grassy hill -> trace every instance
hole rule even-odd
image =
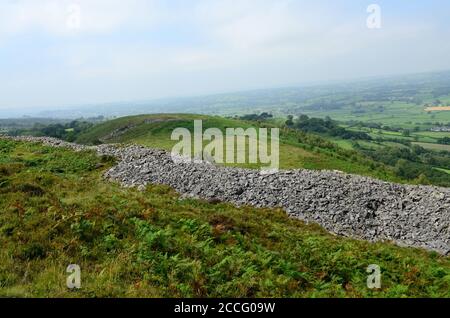
[[[186,127],[193,133],[193,123],[195,119],[203,120],[203,129],[215,127],[223,131],[227,128],[235,128],[240,127],[245,128],[259,126],[270,127],[269,123],[264,124],[216,116],[175,114],[158,114],[154,115],[144,115],[124,117],[108,121],[95,126],[78,136],[76,141],[83,144],[112,143],[134,143],[152,147],[170,150],[176,142],[170,139],[172,131],[178,127]],[[338,170],[350,173],[370,176],[391,181],[402,181],[395,176],[390,169],[354,151],[344,149],[319,137],[289,129],[281,129],[280,134],[280,168],[287,169],[300,168]],[[245,164],[246,167],[255,168],[259,165]]]
[[[0,296],[51,297],[179,297],[450,297],[450,258],[417,249],[398,247],[388,243],[371,243],[330,235],[318,226],[291,219],[281,210],[245,207],[239,208],[223,203],[214,204],[192,199],[182,199],[168,187],[150,186],[143,192],[122,188],[101,178],[102,173],[113,164],[110,158],[102,158],[88,152],[75,153],[69,150],[47,147],[37,144],[0,140],[0,276]],[[70,292],[65,286],[67,275],[65,271],[68,264],[79,264],[81,268],[82,289]],[[379,264],[382,272],[382,288],[377,290],[368,289],[366,268],[371,264]]]

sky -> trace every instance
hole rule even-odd
[[[319,82],[450,69],[450,0],[386,0],[327,0],[304,1],[300,0],[117,0],[0,0],[0,110],[23,109],[57,109],[76,105],[128,101],[137,101],[168,97],[192,96],[253,89],[289,86]]]

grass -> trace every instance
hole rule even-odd
[[[438,151],[450,151],[450,146],[437,143],[439,139],[450,136],[448,132],[417,131],[412,131],[409,136],[402,135],[402,132],[396,132],[364,127],[359,128],[355,127],[346,128],[353,131],[365,132],[370,135],[374,140],[379,138],[387,140],[394,139],[408,141],[415,145],[421,146],[426,149]],[[367,148],[378,148],[383,145],[401,147],[408,147],[402,144],[390,141],[385,141],[381,144],[374,142],[369,142],[361,140],[357,140],[359,144]],[[352,141],[335,138],[331,139],[338,145],[346,149],[353,149]]]
[[[450,259],[425,250],[398,247],[388,243],[372,243],[333,236],[317,226],[289,218],[280,210],[245,207],[239,208],[223,203],[214,204],[192,199],[182,199],[166,186],[149,186],[144,192],[122,188],[115,184],[103,181],[101,175],[112,163],[110,158],[102,158],[88,152],[76,153],[68,150],[51,148],[36,144],[0,140],[0,296],[13,297],[309,297],[450,297]],[[65,286],[67,266],[74,263],[81,266],[82,289],[70,292]],[[382,271],[382,289],[370,290],[366,286],[368,264],[378,264]]]
[[[76,142],[83,143],[92,143],[102,138],[105,142],[128,143],[133,143],[155,148],[165,149],[170,151],[177,142],[170,139],[173,129],[180,127],[188,128],[193,133],[193,124],[195,119],[203,119],[203,129],[218,128],[223,132],[228,128],[236,128],[241,127],[245,129],[251,127],[260,128],[258,123],[213,116],[180,114],[158,114],[154,115],[142,115],[119,118],[96,126],[79,136]],[[336,170],[370,176],[389,181],[402,182],[399,178],[395,177],[393,172],[385,167],[381,167],[368,158],[360,156],[356,152],[346,151],[343,147],[341,152],[324,146],[311,144],[308,140],[294,131],[288,129],[280,131],[280,169],[296,169],[300,168],[322,170]],[[247,164],[226,164],[232,166],[237,166],[249,168],[257,168],[262,165],[245,163]],[[104,138],[111,136],[111,132],[120,130],[129,127],[113,138]],[[324,140],[317,142],[327,144]]]
[[[421,135],[422,136],[429,137],[436,140],[439,139],[450,136],[449,135],[449,132],[437,132],[427,131],[423,131],[419,133],[417,133]]]
[[[370,135],[374,139],[380,138],[387,139],[396,139],[408,141],[417,141],[427,143],[437,143],[438,139],[448,136],[448,133],[442,132],[421,131],[415,132],[417,131],[411,131],[409,136],[405,136],[400,132],[389,131],[381,129],[377,129],[364,127],[359,128],[355,127],[352,127],[348,130],[365,132]]]
[[[450,174],[450,170],[449,169],[445,169],[436,167],[434,169],[444,172]]]
[[[340,121],[351,121],[353,120],[365,122],[382,123],[385,125],[391,125],[397,127],[407,128],[411,129],[418,125],[421,126],[429,126],[424,123],[446,122],[450,122],[450,112],[446,111],[426,111],[424,106],[411,103],[396,101],[391,102],[383,101],[377,101],[373,102],[364,102],[360,103],[363,109],[363,113],[355,113],[353,107],[349,106],[334,110],[315,111],[305,110],[299,107],[298,112],[305,114],[311,117],[319,117],[323,118],[327,116]],[[384,112],[375,111],[373,107],[384,106]],[[425,102],[432,102],[432,99],[423,101]],[[446,100],[442,99],[443,103]]]
[[[449,151],[450,153],[450,145],[438,144],[427,143],[417,142],[412,143],[419,146],[420,146],[426,149],[438,151]]]

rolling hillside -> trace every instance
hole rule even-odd
[[[167,186],[149,186],[142,191],[121,187],[102,178],[102,174],[114,164],[109,157],[99,157],[89,152],[75,152],[67,149],[48,147],[37,143],[21,142],[0,139],[0,255],[0,297],[449,297],[450,266],[448,257],[418,249],[397,247],[390,243],[373,243],[335,236],[326,232],[318,226],[290,218],[280,209],[238,208],[229,204],[182,198]],[[65,285],[67,264],[79,264],[82,271],[82,289],[75,291],[68,290]],[[374,290],[367,288],[367,266],[378,263],[382,271],[382,289]]]
[[[410,128],[417,126],[426,127],[435,122],[450,123],[450,112],[445,110],[427,111],[427,107],[445,107],[450,105],[450,71],[362,79],[273,89],[263,89],[204,96],[162,99],[146,101],[132,101],[103,104],[92,104],[69,109],[41,111],[34,115],[41,117],[64,118],[95,117],[100,115],[109,116],[125,116],[148,113],[195,113],[221,115],[225,116],[242,115],[257,112],[270,112],[277,116],[296,115],[305,114],[311,117],[325,118],[327,116],[339,121],[358,121]],[[12,109],[3,111],[3,117],[20,116],[20,112]]]
[[[246,128],[261,124],[216,116],[176,114],[157,114],[155,115],[143,115],[119,118],[95,126],[78,136],[76,142],[83,144],[114,143],[133,143],[155,148],[170,150],[176,142],[170,139],[171,134],[174,129],[180,127],[188,128],[192,133],[194,119],[203,119],[203,129],[215,127],[223,131],[227,128],[235,128],[239,127]],[[294,169],[299,168],[327,170],[338,170],[350,173],[376,177],[380,179],[392,181],[401,181],[386,167],[377,163],[366,157],[362,156],[355,151],[346,150],[319,137],[288,129],[281,129],[280,134],[280,169]],[[246,164],[245,167],[256,168],[258,165]]]

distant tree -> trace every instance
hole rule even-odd
[[[438,142],[440,144],[450,145],[450,137],[446,137],[439,139]]]
[[[259,118],[263,120],[266,119],[273,118],[273,115],[266,112],[264,112],[260,114],[259,117]]]
[[[299,117],[299,121],[301,122],[305,122],[309,120],[309,117],[307,115],[301,114]]]
[[[285,121],[286,126],[291,127],[294,125],[293,117],[294,118],[292,115],[288,115],[287,118],[286,123]]]
[[[266,112],[264,112],[259,115],[257,114],[248,114],[240,117],[238,118],[242,120],[257,121],[263,121],[268,119],[273,118],[273,115]]]

